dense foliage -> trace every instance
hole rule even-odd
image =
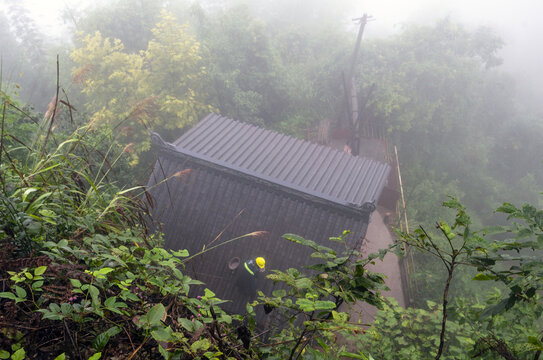
[[[133,164],[137,163],[137,154],[150,149],[149,129],[162,132],[176,130],[195,123],[199,116],[213,109],[204,103],[202,80],[204,73],[198,43],[193,37],[186,33],[186,29],[177,22],[173,15],[164,12],[156,25],[151,31],[154,37],[149,41],[147,49],[138,54],[125,52],[122,42],[117,39],[103,38],[100,32],[86,35],[81,39],[82,47],[74,50],[70,56],[78,66],[74,71],[75,80],[82,85],[82,90],[87,96],[86,108],[90,115],[89,122],[96,126],[106,125],[117,132],[121,132],[120,143],[132,144],[133,154]]]

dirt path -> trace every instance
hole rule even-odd
[[[401,306],[405,306],[404,294],[403,295],[399,260],[396,255],[389,253],[384,257],[383,261],[376,259],[375,265],[371,265],[368,270],[386,275],[386,283],[390,290],[382,294],[386,297],[394,297]],[[367,255],[376,252],[380,249],[387,248],[389,244],[393,244],[394,238],[387,226],[383,223],[383,218],[380,212],[376,209],[371,217],[366,236],[366,240],[362,248],[363,255]],[[361,303],[354,306],[351,321],[358,321],[359,319],[364,323],[372,323],[377,310],[376,308],[366,303]]]

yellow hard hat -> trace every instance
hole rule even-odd
[[[256,260],[256,264],[257,264],[259,268],[264,269],[265,265],[265,259],[262,257],[257,257]]]

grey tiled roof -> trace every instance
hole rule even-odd
[[[386,182],[390,169],[386,163],[359,156],[355,156],[327,147],[230,119],[211,113],[193,128],[173,143],[179,152],[194,156],[244,173],[334,202],[357,207],[369,202],[376,202]]]

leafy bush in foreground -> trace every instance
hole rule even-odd
[[[0,295],[0,358],[92,358],[125,359],[181,358],[241,356],[236,337],[223,336],[223,327],[233,319],[216,306],[220,302],[209,289],[203,297],[189,297],[190,286],[199,283],[182,274],[182,259],[189,254],[185,251],[172,252],[163,249],[161,237],[148,235],[145,218],[145,208],[139,199],[144,190],[140,187],[124,190],[117,189],[108,179],[118,159],[126,155],[115,143],[111,144],[105,156],[86,140],[102,136],[86,126],[65,137],[50,132],[29,145],[16,141],[17,122],[12,121],[13,128],[5,128],[2,134],[0,188],[0,243],[4,251],[0,259],[0,273],[2,284]],[[11,109],[15,104],[5,97],[3,107]],[[1,124],[9,124],[4,114]]]

